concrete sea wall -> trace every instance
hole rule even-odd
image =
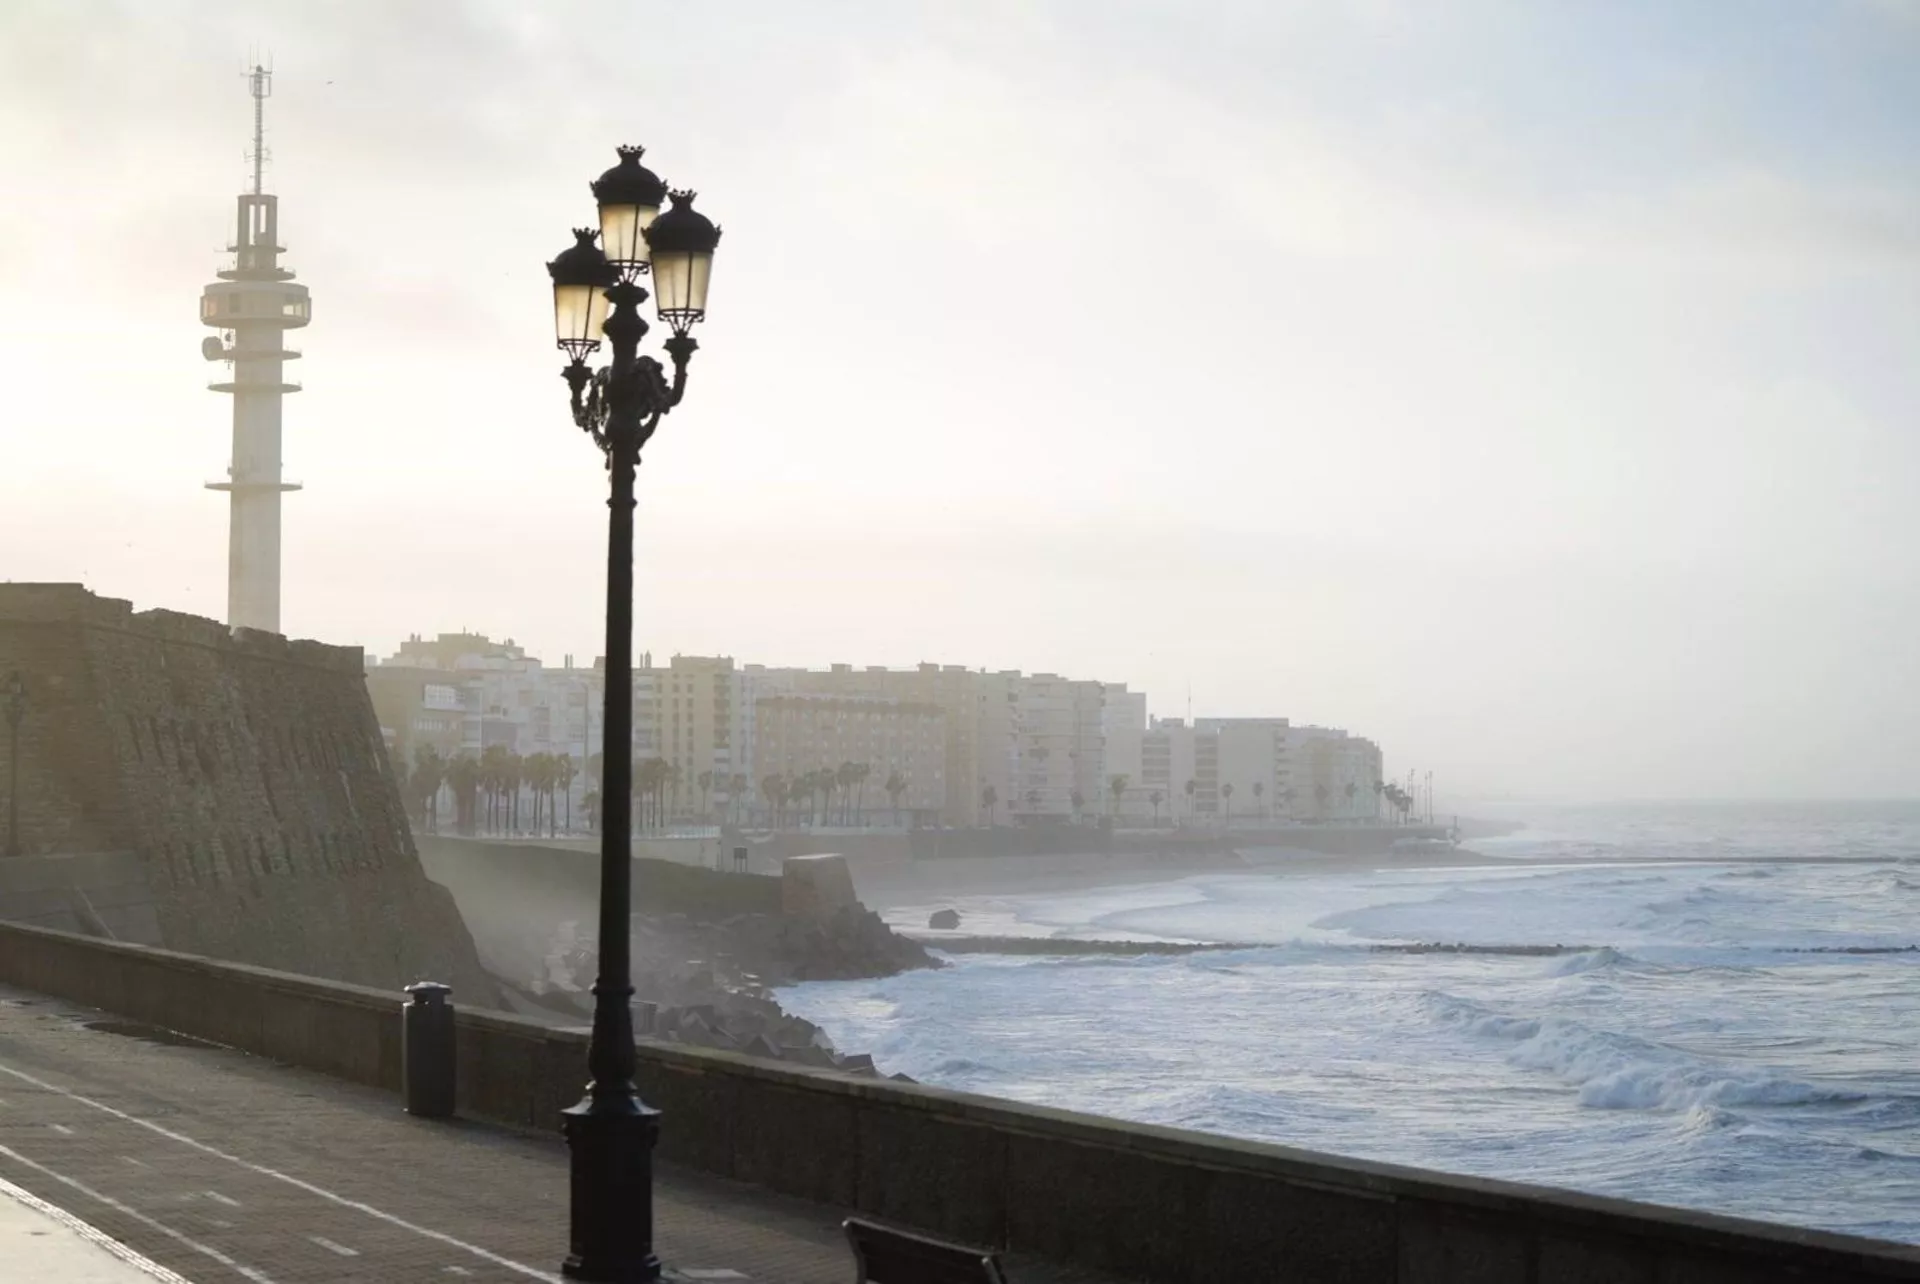
[[[665,1111],[662,1159],[919,1228],[1169,1284],[1279,1281],[1348,1284],[1811,1284],[1920,1280],[1920,1248],[1230,1140],[642,1041],[638,1077],[645,1098]],[[20,925],[0,925],[0,980],[393,1092],[400,1084],[399,994]],[[584,1081],[585,1030],[462,1010],[457,1023],[458,1109],[463,1115],[552,1132]]]

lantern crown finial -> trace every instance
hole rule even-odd
[[[610,286],[614,281],[616,273],[597,244],[601,232],[592,228],[574,228],[575,244],[567,248],[547,265],[555,285]]]
[[[620,161],[589,185],[597,202],[602,205],[627,205],[658,208],[668,191],[667,183],[640,162],[645,149],[637,145],[620,145],[616,150]]]
[[[720,238],[721,229],[692,207],[698,193],[691,189],[674,189],[669,192],[674,205],[647,229],[647,239],[655,255],[671,252],[711,253]]]

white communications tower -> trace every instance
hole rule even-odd
[[[234,267],[216,273],[221,279],[203,289],[201,322],[224,333],[203,340],[203,356],[231,363],[231,381],[210,383],[210,389],[233,396],[232,457],[226,481],[207,484],[209,489],[230,492],[228,624],[280,633],[281,493],[300,488],[282,481],[282,396],[300,388],[283,380],[283,364],[301,354],[283,348],[283,332],[309,324],[310,302],[306,286],[293,283],[293,272],[278,266],[277,197],[262,193],[262,175],[267,153],[264,142],[264,101],[271,91],[271,72],[256,64],[248,76],[254,109],[251,192],[238,196]]]

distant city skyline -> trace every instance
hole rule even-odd
[[[543,266],[593,209],[585,184],[631,142],[726,227],[689,403],[647,449],[638,509],[636,635],[657,654],[752,654],[794,665],[943,658],[1124,680],[1167,713],[1262,710],[1368,729],[1399,758],[1444,766],[1463,793],[1577,797],[1911,797],[1920,778],[1920,674],[1920,436],[1920,16],[1903,0],[1643,5],[1288,1],[1208,7],[1060,0],[949,6],[831,0],[813,11],[755,0],[719,9],[264,1],[241,8],[160,0],[136,5],[21,3],[0,10],[0,159],[16,197],[0,209],[0,308],[11,433],[0,473],[0,579],[78,581],[142,605],[224,616],[226,508],[201,488],[228,455],[192,301],[228,240],[232,193],[246,184],[244,74],[252,48],[273,54],[272,179],[301,279],[324,285],[323,318],[300,338],[312,379],[290,419],[285,476],[308,487],[284,525],[282,625],[292,635],[375,644],[429,621],[466,621],[550,655],[599,651],[603,462],[567,420]],[[615,50],[659,49],[645,86],[619,73]]]
[[[926,662],[897,668],[841,662],[814,669],[771,665],[732,655],[656,657],[638,651],[633,678],[633,760],[671,773],[671,814],[680,819],[762,809],[769,781],[805,781],[821,771],[859,771],[858,786],[886,792],[893,821],[936,824],[1055,823],[1109,816],[1137,824],[1373,821],[1410,768],[1387,769],[1381,746],[1364,736],[1271,714],[1189,718],[1149,716],[1147,694],[1098,678]],[[569,655],[552,667],[513,640],[465,630],[411,634],[388,656],[367,655],[368,684],[387,748],[403,774],[423,758],[483,760],[496,751],[526,759],[562,755],[586,765],[604,748],[605,664]],[[581,815],[594,783],[583,775],[570,782],[565,795]],[[683,801],[697,786],[702,806],[691,810]]]

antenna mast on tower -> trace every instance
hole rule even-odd
[[[252,164],[252,194],[256,196],[263,194],[263,166],[269,155],[264,142],[264,100],[271,96],[271,70],[256,62],[249,74],[250,93],[254,101],[254,122],[253,145],[249,158]]]

